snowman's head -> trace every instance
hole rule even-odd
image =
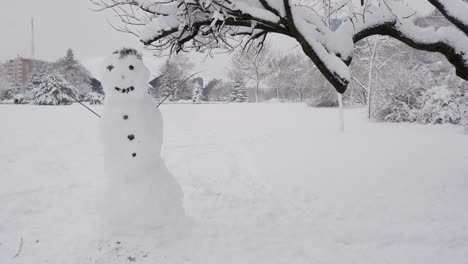
[[[130,49],[124,48],[113,53],[105,62],[102,66],[102,76],[104,91],[105,89],[106,98],[112,98],[127,99],[141,97],[147,95],[150,75],[148,68],[143,63],[141,54],[134,49]]]

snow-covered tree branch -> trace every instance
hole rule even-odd
[[[459,29],[468,35],[468,3],[461,0],[428,0],[431,4],[439,10],[444,16],[448,20]]]
[[[328,1],[327,5],[317,5],[321,1],[281,0],[168,0],[164,1],[154,0],[92,0],[99,10],[112,9],[123,24],[115,26],[118,30],[138,35],[144,44],[155,49],[176,52],[193,49],[203,51],[218,48],[234,49],[241,44],[251,45],[255,39],[255,45],[262,46],[267,35],[271,33],[278,33],[296,39],[305,53],[314,63],[327,80],[341,93],[345,91],[351,79],[349,68],[353,55],[354,43],[373,35],[387,35],[397,39],[416,49],[442,53],[456,69],[459,76],[468,81],[468,20],[464,14],[468,13],[467,4],[461,0],[429,0],[455,27],[443,27],[438,29],[418,27],[414,22],[416,12],[407,5],[406,1],[388,0],[373,0],[356,3],[352,1]],[[333,25],[331,18],[332,14],[338,25]]]

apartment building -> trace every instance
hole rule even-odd
[[[7,77],[12,81],[10,82],[16,83],[22,86],[25,86],[32,71],[37,67],[44,66],[47,62],[39,60],[33,59],[18,57],[14,59],[7,60],[4,65],[6,72]]]

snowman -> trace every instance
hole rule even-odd
[[[141,55],[135,49],[121,49],[113,53],[104,63],[102,77],[105,94],[104,108],[101,123],[101,134],[104,152],[104,163],[106,174],[105,189],[102,201],[104,201],[100,210],[103,216],[105,226],[113,233],[119,233],[123,234],[147,231],[160,228],[182,221],[185,217],[182,202],[182,190],[177,182],[170,173],[160,155],[163,137],[163,122],[161,114],[148,92],[150,74],[148,69],[143,63]]]

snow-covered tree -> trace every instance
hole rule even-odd
[[[29,77],[26,86],[26,91],[31,91],[35,88],[39,86],[40,84],[45,78],[47,74],[50,70],[45,66],[39,66],[34,68]]]
[[[275,94],[277,99],[284,98],[284,90],[286,86],[294,81],[293,79],[294,71],[300,67],[296,67],[297,60],[297,56],[293,56],[289,53],[283,53],[276,51],[271,53],[272,55],[270,60],[269,67],[270,75],[267,82],[268,82],[269,86],[275,90]]]
[[[349,66],[353,57],[354,44],[372,35],[386,35],[399,40],[414,48],[443,54],[456,69],[457,75],[468,81],[468,5],[464,0],[427,0],[451,22],[452,27],[432,28],[422,28],[414,23],[417,13],[406,3],[410,0],[394,0],[352,1],[327,1],[334,4],[315,5],[321,1],[279,0],[241,0],[237,1],[215,0],[192,1],[178,0],[161,1],[157,0],[96,0],[97,10],[112,9],[119,14],[123,25],[114,25],[120,30],[137,34],[142,42],[151,48],[176,52],[192,49],[199,51],[221,48],[234,49],[241,43],[244,36],[249,38],[243,43],[250,46],[255,39],[257,45],[261,45],[268,34],[273,33],[285,35],[295,39],[305,53],[314,63],[319,70],[338,92],[344,93],[351,80]],[[136,12],[134,6],[140,7]]]
[[[159,98],[164,98],[168,96],[169,101],[176,101],[180,99],[192,99],[192,95],[191,91],[187,85],[184,81],[190,74],[190,71],[193,69],[194,65],[187,56],[177,55],[166,59],[160,71],[161,77],[160,76],[161,82],[160,86],[153,89],[150,92],[154,97]]]
[[[230,100],[232,102],[237,102],[241,103],[243,102],[247,102],[248,98],[247,95],[245,77],[242,71],[238,71],[234,70],[228,73],[233,82],[233,85],[231,89]]]
[[[72,49],[68,49],[65,56],[61,58],[53,65],[53,69],[57,72],[69,83],[76,88],[80,95],[84,95],[91,91],[91,75],[87,69],[76,59]]]
[[[46,76],[39,86],[33,89],[32,93],[33,97],[32,104],[45,105],[66,105],[70,104],[75,100],[72,98],[77,98],[78,93],[75,87],[74,87],[61,77],[57,74],[53,73]]]
[[[203,88],[202,85],[199,80],[195,80],[194,83],[192,94],[192,100],[193,104],[200,104],[201,102],[202,92]]]
[[[246,78],[255,82],[255,102],[259,102],[259,91],[261,82],[267,78],[271,73],[269,66],[270,62],[271,55],[270,54],[271,50],[270,45],[267,44],[259,47],[253,46],[244,51],[240,50],[233,56],[232,61],[233,66],[237,71],[241,71]]]
[[[374,36],[358,42],[356,46],[355,56],[351,68],[353,82],[351,83],[349,91],[351,99],[360,104],[367,105],[368,111],[368,118],[372,118],[372,111],[374,91],[378,85],[386,85],[378,82],[380,78],[379,72],[384,71],[393,71],[396,67],[392,67],[399,62],[395,61],[402,58],[407,49],[397,42],[386,36]],[[388,80],[391,86],[391,80]]]
[[[18,83],[14,82],[9,86],[11,87],[9,91],[7,93],[7,98],[5,99],[13,99],[13,102],[17,104],[23,104],[24,102],[24,88]]]
[[[11,83],[7,75],[6,70],[3,65],[4,64],[0,64],[0,100],[7,99],[12,99],[10,98],[14,95],[9,94],[11,93],[12,86],[11,88]]]
[[[246,83],[241,80],[237,80],[233,83],[233,87],[231,92],[230,101],[233,102],[239,102],[237,103],[247,102],[247,94],[245,84]]]
[[[291,56],[296,62],[296,63],[292,73],[292,79],[291,84],[287,86],[288,90],[292,91],[296,96],[296,97],[301,103],[307,94],[310,96],[313,90],[316,85],[315,81],[319,74],[318,70],[313,63],[301,54],[294,54]]]
[[[267,82],[272,89],[274,89],[276,98],[281,100],[285,99],[303,101],[307,91],[308,95],[315,84],[316,86],[315,79],[316,77],[314,73],[317,69],[303,53],[297,52],[272,52],[271,61],[269,65],[271,74],[268,78]]]

